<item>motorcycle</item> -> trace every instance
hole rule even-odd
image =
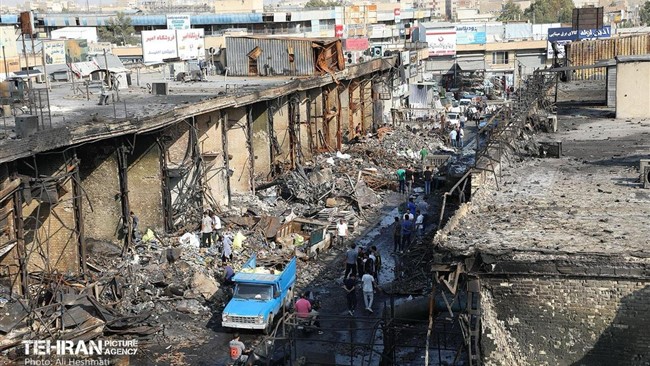
[[[317,325],[318,319],[318,312],[321,306],[320,304],[320,300],[316,298],[313,298],[310,300],[312,308],[312,312],[309,317],[295,317],[295,326],[296,330],[300,331],[305,335],[309,334],[316,330],[317,331],[321,331]],[[295,308],[291,310],[295,312]]]

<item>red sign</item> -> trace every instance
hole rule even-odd
[[[347,38],[349,39],[345,39],[345,50],[348,51],[364,51],[368,49],[369,47],[369,40],[366,38]]]
[[[401,15],[401,11],[400,8],[395,8],[394,10],[394,14],[395,16],[399,16]]]
[[[342,25],[335,25],[335,37],[338,38],[342,38],[344,34],[344,26]]]

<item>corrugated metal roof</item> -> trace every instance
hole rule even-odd
[[[136,15],[131,17],[132,25],[135,26],[146,26],[163,25],[167,25],[166,15]]]
[[[234,13],[232,14],[205,14],[195,15],[191,16],[191,24],[201,25],[216,24],[235,24],[258,23],[262,23],[262,13]]]
[[[273,75],[284,75],[303,76],[314,75],[316,71],[313,44],[314,40],[302,38],[274,38],[248,36],[244,37],[226,37],[226,61],[230,76],[248,76],[252,74],[249,68],[255,64],[256,75],[268,76]],[[248,55],[257,48],[261,51],[251,59]],[[291,50],[293,57],[289,56]]]
[[[618,56],[616,57],[616,61],[620,63],[631,62],[645,62],[650,61],[650,54],[646,54],[642,55],[628,55]]]
[[[17,24],[18,22],[18,15],[8,14],[4,14],[0,15],[0,23],[5,24]]]

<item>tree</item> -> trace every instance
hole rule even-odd
[[[510,0],[504,4],[502,8],[502,12],[497,19],[497,21],[507,22],[508,21],[516,21],[521,19],[523,15],[523,12],[520,6],[514,3],[513,0]]]
[[[563,23],[568,23],[572,21],[572,12],[575,7],[572,0],[535,0],[524,12],[525,17],[535,23],[554,23],[558,22]]]
[[[132,24],[132,19],[121,12],[118,12],[114,18],[107,20],[105,27],[99,27],[99,35],[100,41],[113,43],[122,46],[129,44],[134,44],[138,43],[138,39],[134,36],[135,30]]]
[[[650,25],[650,1],[646,1],[640,8],[639,11],[639,15],[641,24],[646,25]]]
[[[304,8],[316,8],[333,7],[341,4],[338,3],[340,2],[335,1],[315,0],[310,0],[305,4]]]

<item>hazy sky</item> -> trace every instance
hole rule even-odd
[[[0,4],[5,5],[12,5],[10,6],[16,5],[23,4],[26,2],[23,0],[0,0]],[[109,4],[114,2],[114,0],[88,0],[88,3],[93,4],[98,4],[100,3],[105,4]],[[87,1],[83,0],[79,1],[79,0],[75,2],[81,5],[85,5]]]

